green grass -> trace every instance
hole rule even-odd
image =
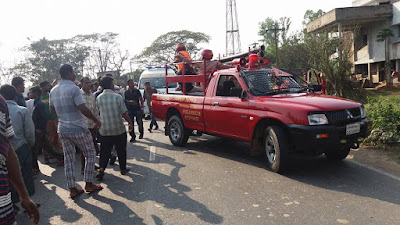
[[[400,110],[400,88],[396,88],[398,89],[391,89],[375,90],[371,90],[367,91],[367,96],[372,99],[384,99],[385,103],[390,104],[392,104],[395,109]]]

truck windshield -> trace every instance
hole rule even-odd
[[[307,86],[299,84],[294,78],[293,76],[275,76],[271,71],[267,70],[247,71],[242,71],[241,75],[246,83],[251,93],[256,96],[261,96],[278,94],[285,93],[297,93],[307,91]]]

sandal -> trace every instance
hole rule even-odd
[[[71,188],[70,191],[70,197],[71,199],[75,199],[75,198],[85,192],[83,191],[85,190],[75,188]]]
[[[99,191],[103,189],[103,187],[99,184],[92,184],[93,186],[92,188],[88,189],[85,188],[85,190],[87,193],[91,193]]]

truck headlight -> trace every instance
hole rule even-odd
[[[325,114],[312,114],[308,115],[309,126],[310,125],[321,125],[328,124],[328,120]]]
[[[360,115],[362,119],[365,119],[367,116],[366,111],[363,105],[362,107],[361,105],[360,110]]]

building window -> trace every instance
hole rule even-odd
[[[398,34],[398,38],[400,38],[400,25],[397,26],[398,30],[397,28]]]
[[[368,35],[367,34],[363,34],[362,37],[362,47],[369,45],[368,44]]]

